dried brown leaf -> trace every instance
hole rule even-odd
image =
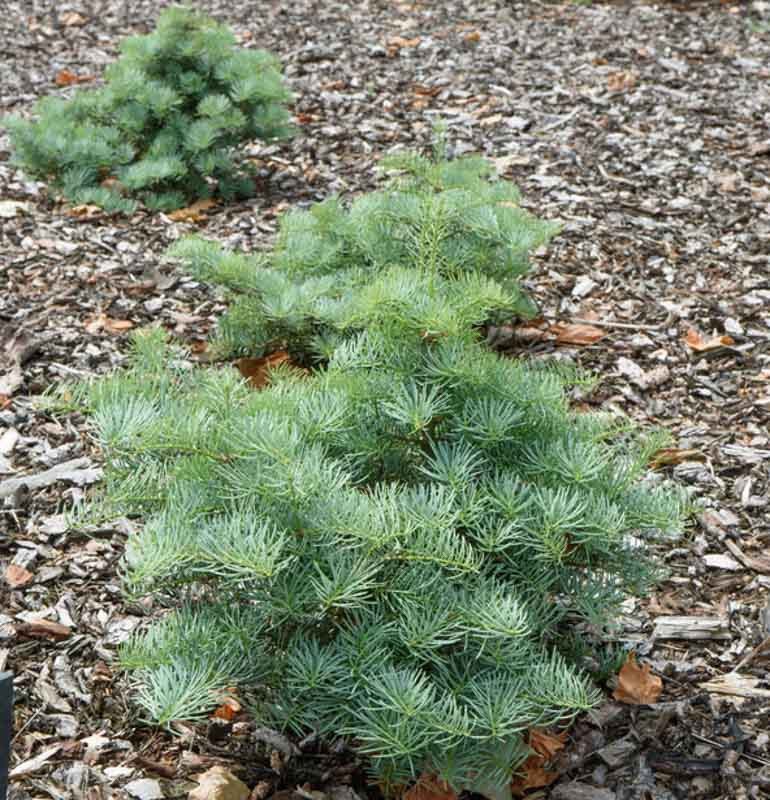
[[[131,329],[135,326],[131,320],[120,320],[109,318],[104,313],[100,313],[97,317],[87,322],[85,328],[88,333],[93,335],[102,330],[112,334],[119,334]]]
[[[684,342],[693,350],[697,352],[704,352],[716,349],[725,346],[730,346],[735,343],[731,336],[725,335],[719,335],[704,338],[697,330],[690,328],[684,338]]]
[[[177,770],[176,766],[163,762],[155,761],[140,755],[135,758],[135,763],[145,768],[150,771],[155,773],[166,779],[172,779],[175,777]]]
[[[210,198],[206,198],[197,201],[189,206],[184,208],[178,209],[167,214],[168,218],[174,221],[181,222],[200,222],[204,221],[208,218],[203,212],[217,205],[217,200]]]
[[[559,777],[559,773],[546,770],[547,763],[565,746],[567,731],[556,734],[551,734],[541,729],[534,728],[529,731],[528,738],[528,743],[533,752],[525,761],[519,769],[517,775],[511,783],[511,790],[513,795],[520,797],[531,789],[549,786]]]
[[[550,326],[549,332],[556,335],[556,345],[573,345],[584,346],[593,344],[606,336],[606,332],[602,329],[594,326],[580,323],[558,323]]]
[[[545,787],[550,785],[559,778],[559,773],[547,771],[543,766],[529,762],[532,756],[520,767],[524,771],[524,775],[515,779],[511,786],[511,791],[514,796],[521,797],[531,789]]]
[[[55,78],[55,82],[57,86],[69,86],[75,84],[86,83],[94,80],[96,76],[91,74],[82,75],[78,75],[72,72],[68,69],[64,68],[58,72]]]
[[[542,729],[534,728],[529,731],[529,746],[538,754],[547,760],[551,759],[560,751],[564,748],[567,736],[567,732],[563,731],[557,734],[552,734]]]
[[[134,327],[134,323],[129,320],[118,320],[109,318],[105,318],[103,325],[104,328],[107,332],[115,334],[121,333],[131,329]]]
[[[70,207],[67,212],[68,216],[80,219],[92,219],[100,216],[103,214],[103,210],[98,206],[87,204],[80,204]]]
[[[9,586],[14,589],[23,587],[30,583],[35,575],[20,565],[11,563],[5,570],[5,579]]]
[[[662,692],[662,679],[658,676],[652,674],[650,664],[641,665],[637,664],[635,652],[631,651],[618,676],[618,685],[613,694],[614,699],[620,702],[632,705],[639,705],[656,703]]]
[[[403,800],[457,800],[457,795],[453,789],[445,782],[434,776],[423,774],[414,785],[407,790],[402,796]]]
[[[100,185],[102,187],[121,194],[125,192],[125,187],[116,176],[108,175],[101,180]]]
[[[686,461],[705,461],[706,457],[703,453],[696,449],[676,448],[662,448],[654,453],[653,457],[650,463],[651,469],[659,469],[666,466],[671,466],[680,464]]]
[[[287,363],[292,364],[288,351],[277,351],[267,356],[258,358],[241,358],[235,361],[235,365],[243,377],[247,379],[251,386],[256,389],[264,388],[269,382],[269,377],[270,371],[281,364]]]
[[[235,690],[228,686],[227,693],[222,702],[211,715],[211,717],[230,721],[242,710],[242,706],[238,700],[233,695]]]

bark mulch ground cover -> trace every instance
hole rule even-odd
[[[113,660],[116,647],[154,611],[151,604],[128,606],[121,600],[119,564],[124,536],[136,521],[72,528],[67,515],[99,479],[99,456],[84,418],[43,412],[36,398],[50,386],[120,365],[130,329],[160,324],[205,357],[205,338],[223,307],[216,294],[163,264],[161,254],[170,241],[192,228],[242,250],[269,244],[278,212],[290,205],[372,189],[378,157],[392,148],[426,146],[434,120],[446,121],[454,152],[483,152],[519,187],[534,213],[563,221],[564,231],[539,257],[530,284],[544,311],[539,324],[489,331],[496,344],[515,353],[574,359],[600,374],[599,388],[575,401],[669,428],[678,442],[656,465],[692,487],[701,509],[683,539],[659,551],[670,576],[650,597],[628,601],[614,647],[630,647],[663,678],[663,695],[648,706],[617,703],[609,679],[606,703],[574,724],[552,770],[558,778],[529,796],[581,800],[770,797],[770,522],[770,302],[770,2],[572,3],[468,1],[200,0],[199,5],[232,25],[243,43],[276,51],[286,65],[299,135],[290,143],[252,150],[262,178],[259,193],[247,202],[208,209],[196,221],[139,213],[127,219],[64,207],[10,166],[7,137],[0,140],[0,668],[16,673],[12,798],[169,798],[188,795],[192,775],[221,763],[253,787],[252,797],[353,798],[368,792],[346,743],[289,742],[240,715],[167,734],[141,724]],[[151,30],[161,2],[125,0],[5,0],[0,17],[0,111],[27,109],[36,97],[97,80],[124,35]]]

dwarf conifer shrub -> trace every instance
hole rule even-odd
[[[215,192],[226,199],[251,192],[253,183],[239,168],[237,145],[253,139],[270,140],[290,133],[285,103],[291,96],[283,84],[278,60],[267,52],[239,48],[233,35],[224,25],[186,7],[172,7],[161,13],[154,33],[127,38],[121,45],[122,57],[107,69],[103,88],[77,90],[70,100],[48,96],[38,103],[34,122],[14,115],[4,118],[15,152],[15,161],[31,175],[46,181],[73,203],[93,203],[109,210],[132,211],[138,199],[152,209],[170,210]]]
[[[151,594],[174,610],[122,648],[122,663],[134,672],[140,706],[160,724],[206,715],[225,686],[240,685],[260,722],[297,732],[349,737],[387,787],[426,772],[495,797],[504,795],[512,773],[527,754],[522,735],[531,726],[561,723],[597,700],[589,679],[559,653],[559,636],[586,623],[603,627],[627,593],[641,591],[655,571],[644,553],[645,536],[679,530],[684,502],[677,490],[645,481],[646,464],[662,442],[613,417],[571,410],[566,390],[589,379],[573,369],[504,358],[486,348],[478,332],[481,322],[523,308],[516,276],[525,266],[527,249],[544,240],[551,230],[516,207],[510,187],[484,182],[478,161],[438,163],[412,158],[397,191],[360,198],[348,210],[335,201],[286,218],[275,253],[253,260],[198,241],[179,245],[189,266],[240,291],[228,333],[239,348],[269,348],[298,340],[297,357],[319,365],[310,370],[282,363],[265,389],[254,392],[231,367],[195,369],[156,331],[136,338],[130,367],[76,391],[76,398],[91,411],[107,460],[106,507],[147,517],[128,541],[125,558],[126,587],[136,595]],[[365,244],[379,241],[387,255]]]
[[[232,294],[231,308],[219,325],[219,347],[224,354],[260,355],[285,346],[301,361],[328,359],[343,338],[370,325],[370,317],[397,312],[398,326],[425,335],[456,335],[493,317],[533,316],[538,308],[519,283],[528,270],[528,255],[557,232],[559,226],[536,218],[519,208],[519,192],[511,182],[494,179],[494,168],[479,156],[446,161],[440,142],[432,160],[409,152],[383,159],[381,167],[401,173],[380,191],[362,195],[346,206],[335,196],[306,210],[291,211],[282,217],[276,250],[270,254],[246,255],[224,251],[214,243],[197,238],[182,239],[168,251],[199,278],[226,286]],[[458,293],[464,297],[447,303],[446,294]]]

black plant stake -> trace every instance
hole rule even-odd
[[[0,800],[5,800],[7,793],[9,767],[10,747],[12,728],[13,677],[10,672],[0,673]]]

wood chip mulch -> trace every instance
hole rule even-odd
[[[601,375],[599,388],[575,401],[670,429],[677,441],[656,466],[691,487],[700,509],[683,539],[658,548],[670,575],[650,597],[628,601],[616,639],[663,678],[663,696],[653,704],[634,706],[612,701],[613,678],[607,684],[607,703],[576,721],[555,764],[558,780],[532,797],[614,800],[686,798],[748,799],[770,796],[770,555],[770,433],[770,2],[538,2],[534,0],[365,0],[353,3],[324,0],[202,0],[197,4],[232,25],[244,45],[274,50],[286,64],[299,134],[291,143],[252,149],[262,179],[258,195],[246,203],[207,209],[198,223],[139,212],[129,219],[100,214],[75,216],[11,166],[8,139],[0,134],[0,542],[0,668],[16,673],[12,798],[185,798],[194,775],[220,763],[254,788],[251,797],[353,798],[366,793],[359,764],[343,742],[321,744],[309,737],[289,765],[270,735],[256,744],[249,717],[179,729],[176,738],[141,724],[114,661],[115,649],[153,610],[123,603],[117,569],[129,521],[72,532],[65,515],[99,479],[99,456],[83,417],[42,412],[35,399],[49,387],[120,365],[131,329],[158,323],[198,350],[224,307],[216,292],[174,272],[160,257],[170,240],[193,229],[241,250],[270,244],[278,214],[288,206],[372,189],[377,159],[392,148],[427,146],[434,121],[445,120],[455,153],[484,153],[522,189],[525,205],[538,215],[563,221],[563,233],[538,255],[529,285],[543,307],[541,328],[495,330],[497,346],[573,359]],[[0,15],[0,112],[27,110],[39,95],[68,93],[73,77],[96,81],[126,35],[150,31],[162,2],[155,0],[5,0]],[[555,324],[598,328],[602,338],[562,327],[560,338],[537,333]]]

